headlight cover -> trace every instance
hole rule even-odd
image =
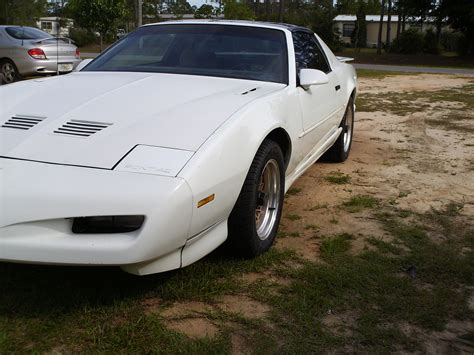
[[[120,171],[165,176],[176,177],[186,164],[190,160],[194,153],[191,151],[144,145],[137,145],[123,158],[119,162],[114,168],[113,170]]]

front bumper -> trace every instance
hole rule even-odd
[[[192,193],[185,180],[178,178],[115,171],[100,169],[76,167],[0,158],[0,260],[5,261],[36,263],[84,265],[123,265],[139,263],[155,259],[168,254],[184,246],[188,238],[192,212]],[[73,234],[71,230],[72,218],[105,215],[145,215],[145,221],[141,229],[128,233],[100,234]]]

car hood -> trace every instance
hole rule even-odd
[[[45,162],[111,169],[131,149],[138,144],[192,151],[196,151],[219,126],[235,112],[253,100],[285,87],[281,84],[244,80],[198,76],[148,73],[125,73],[79,72],[59,77],[27,81],[0,87],[0,156]]]

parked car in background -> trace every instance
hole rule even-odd
[[[26,81],[0,88],[0,261],[87,265],[117,265],[132,273],[142,275],[184,267],[200,259],[226,241],[235,253],[244,256],[257,256],[270,248],[277,234],[285,193],[297,178],[322,156],[333,162],[345,162],[351,150],[357,81],[355,68],[336,57],[318,36],[308,29],[290,25],[253,22],[196,20],[147,25],[131,33],[92,61],[85,60],[74,73],[58,78]]]
[[[18,80],[23,76],[42,75],[54,74],[58,72],[63,73],[71,72],[81,61],[78,48],[74,45],[70,39],[53,37],[49,34],[36,28],[19,26],[0,26],[0,72],[3,74],[5,83],[11,83]]]

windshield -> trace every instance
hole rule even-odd
[[[130,34],[88,65],[83,71],[119,71],[148,72],[199,75],[245,79],[283,83],[288,84],[288,61],[285,32],[278,30],[246,26],[224,25],[190,24],[181,24],[177,25],[163,25],[143,27]]]
[[[43,39],[51,37],[51,35],[45,32],[35,28],[27,27],[8,27],[4,30],[11,36],[16,39],[25,40],[39,39]]]

